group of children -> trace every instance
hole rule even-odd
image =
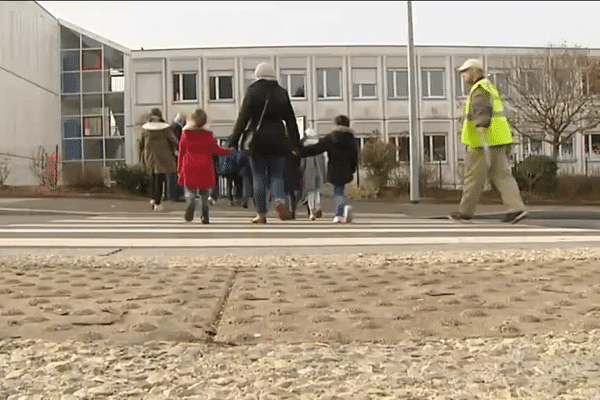
[[[185,221],[192,221],[196,210],[196,199],[200,198],[201,216],[201,221],[204,225],[209,223],[209,196],[216,183],[216,173],[212,155],[231,157],[234,153],[234,149],[220,147],[213,132],[204,128],[207,121],[207,113],[201,109],[197,109],[191,115],[183,129],[179,145],[177,168],[179,185],[183,187],[186,200],[186,206],[184,217]],[[299,149],[299,156],[304,159],[324,153],[328,154],[326,180],[333,185],[334,223],[350,223],[353,218],[352,207],[346,204],[345,185],[351,182],[358,163],[358,148],[348,117],[341,115],[334,119],[336,126],[332,132],[316,141],[305,141],[304,145]],[[321,215],[318,185],[306,187],[310,219],[314,220]]]

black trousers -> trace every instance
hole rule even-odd
[[[160,205],[163,193],[163,189],[166,179],[167,174],[163,173],[152,173],[152,197],[156,205]]]

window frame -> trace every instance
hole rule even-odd
[[[544,155],[544,142],[541,138],[539,139],[534,139],[530,137],[525,136],[521,136],[521,150],[523,154],[524,159],[532,155]],[[540,142],[540,151],[532,151],[532,146],[534,142],[536,143]]]
[[[396,162],[403,164],[410,162],[410,137],[408,133],[403,134],[389,134],[389,142],[393,144],[396,148],[395,154],[396,158]],[[406,155],[406,159],[403,159],[402,154],[402,150],[400,150],[404,147],[400,145],[402,141],[406,141],[407,147]]]
[[[460,99],[464,99],[468,98],[468,97],[470,90],[467,84],[463,78],[462,77],[462,72],[458,71],[456,71],[456,98]]]
[[[284,75],[286,76],[285,83],[286,86],[281,85],[286,89],[291,100],[307,100],[307,76],[306,69],[300,68],[286,68],[280,70],[280,82],[283,83],[284,81]],[[290,92],[291,84],[291,76],[301,76],[303,80],[304,96],[295,96]]]
[[[343,100],[343,94],[344,96],[343,87],[343,79],[342,68],[336,67],[330,68],[316,68],[317,92],[317,101],[338,100]],[[339,96],[332,96],[328,95],[327,90],[327,78],[329,74],[327,70],[337,70],[338,72],[339,81],[340,85],[339,90]],[[323,86],[323,96],[319,96],[319,81],[318,76],[321,69],[323,72],[323,80],[322,82]]]
[[[103,117],[100,115],[83,115],[82,118],[82,137],[85,138],[91,137],[92,138],[98,138],[104,136],[103,127]],[[86,127],[92,122],[97,125],[95,127],[99,126],[97,134],[86,134]]]
[[[173,96],[172,101],[175,103],[193,103],[198,102],[199,98],[198,83],[198,72],[192,71],[175,71],[172,73],[173,79]],[[191,75],[195,76],[195,81],[194,90],[195,98],[191,99],[184,99],[183,94],[185,93],[184,86],[184,75]],[[179,91],[180,92],[176,92],[175,79],[178,75]]]
[[[490,71],[488,75],[488,79],[493,83],[498,90],[502,98],[505,99],[509,98],[510,88],[509,79],[510,81],[510,70],[506,69],[495,69]],[[498,82],[498,75],[506,75],[507,79],[507,86],[504,91],[500,86]]]
[[[388,75],[388,79],[387,86],[388,84],[387,97],[390,100],[408,100],[409,96],[408,72],[408,68],[387,68],[387,75],[391,72],[392,76],[392,81],[391,83]],[[402,72],[406,72],[406,86],[407,90],[406,92],[406,96],[402,96],[397,93],[398,85],[397,86],[398,76]],[[389,92],[391,87],[394,95],[390,96]]]
[[[428,82],[427,88],[428,90],[426,94],[423,90],[423,81],[421,81],[421,88],[422,92],[421,97],[424,99],[446,99],[447,96],[446,85],[445,86],[446,81],[445,77],[446,73],[446,67],[422,67],[421,70],[421,80],[423,80],[423,74],[426,73],[427,77],[427,84]],[[432,72],[442,72],[442,95],[438,96],[439,95],[431,95],[431,80],[430,76]]]
[[[593,160],[600,159],[600,134],[600,133],[586,133],[584,136],[584,156],[589,159],[595,159]],[[597,153],[593,151],[591,146],[592,142],[591,137],[596,135],[599,139],[598,140],[598,144],[599,148]]]
[[[437,164],[439,163],[444,164],[448,164],[448,134],[441,132],[428,132],[423,134],[423,157],[425,162],[429,164]],[[440,160],[436,160],[434,157],[435,153],[434,138],[437,137],[442,137],[444,140],[444,159]],[[429,151],[429,157],[426,157],[426,149],[430,150]]]
[[[234,89],[235,85],[234,70],[214,70],[208,72],[208,83],[209,87],[208,100],[210,102],[226,102],[224,103],[234,102],[235,98],[235,93]],[[220,79],[226,77],[231,79],[231,98],[221,98],[219,91],[219,83]],[[211,98],[212,91],[211,88],[212,78],[215,78],[215,99]]]
[[[376,67],[365,68],[357,67],[355,68],[351,68],[352,88],[352,98],[358,100],[378,100],[377,69]],[[354,73],[359,70],[365,70],[374,71],[374,83],[354,83]],[[373,96],[368,96],[362,94],[364,89],[363,85],[374,85],[375,89]],[[354,92],[355,85],[358,85],[358,93],[356,96]]]

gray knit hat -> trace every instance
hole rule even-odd
[[[264,78],[276,78],[275,71],[273,67],[270,63],[264,62],[262,62],[257,65],[254,72],[255,76],[257,79]]]

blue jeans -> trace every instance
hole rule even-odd
[[[267,188],[270,188],[272,200],[281,200],[285,201],[286,198],[284,184],[285,170],[287,163],[286,156],[254,155],[250,160],[253,176],[253,181],[254,199],[257,212],[263,215],[267,213]]]
[[[334,210],[335,216],[340,216],[341,218],[344,214],[344,208],[346,204],[345,189],[345,185],[337,186],[339,185],[333,185],[333,196]]]

